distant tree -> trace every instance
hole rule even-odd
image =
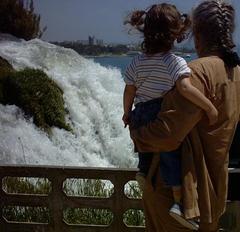
[[[46,29],[46,26],[42,31],[40,28],[40,22],[41,18],[40,15],[35,14],[34,11],[34,7],[33,0],[0,0],[0,32],[3,33],[8,33],[20,38],[22,38],[26,40],[29,40],[35,38],[40,38]]]

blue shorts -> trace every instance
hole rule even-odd
[[[181,154],[180,149],[177,149],[177,150],[169,152],[162,152],[160,155],[160,174],[162,178],[166,185],[171,186],[180,186],[182,183],[181,178],[182,174],[181,167]]]
[[[142,126],[146,125],[150,122],[155,120],[157,116],[161,109],[162,98],[158,98],[142,103],[140,103],[136,104],[135,108],[130,114],[130,124],[133,129],[136,129]]]
[[[168,152],[164,152],[160,154],[160,173],[162,178],[167,185],[172,186],[177,186],[181,185],[181,154],[179,149],[174,151]],[[138,103],[135,107],[135,109],[131,112],[130,117],[130,123],[132,128],[136,129],[142,126],[146,125],[150,122],[155,120],[161,108],[162,99],[158,98],[159,99],[154,99],[144,103]],[[139,161],[138,165],[139,171],[147,175],[153,158],[153,153],[149,152],[143,153],[139,152]]]

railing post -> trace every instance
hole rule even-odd
[[[52,191],[50,194],[49,199],[50,219],[50,224],[52,228],[52,231],[60,232],[64,232],[65,223],[63,221],[63,184],[64,178],[61,176],[57,176],[57,175],[53,177],[52,176],[50,180],[52,184]]]
[[[0,192],[0,231],[4,231],[4,226],[3,211],[3,204],[4,200],[3,199],[3,185],[2,180],[3,182],[3,177],[0,172],[0,181],[1,185]]]
[[[124,191],[125,181],[124,177],[120,175],[116,175],[114,179],[114,196],[113,194],[114,200],[113,209],[112,209],[114,216],[112,227],[114,232],[122,232],[126,231],[126,228],[123,222],[124,204],[124,200],[125,196]]]
[[[114,184],[114,192],[115,198],[114,203],[114,207],[113,211],[114,215],[113,227],[113,231],[120,232],[121,232],[122,222],[123,218],[122,213],[123,213],[121,208],[122,200],[122,196],[121,198],[122,192],[122,185],[120,183],[116,182]]]

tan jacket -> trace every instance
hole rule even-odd
[[[176,89],[169,92],[164,98],[162,106],[162,110],[159,114],[157,119],[146,127],[131,131],[131,137],[139,151],[152,151],[157,152],[174,150],[182,143],[182,161],[185,217],[191,217],[198,216],[200,211],[202,223],[210,223],[218,220],[225,210],[225,205],[227,194],[228,168],[228,152],[240,114],[240,70],[238,67],[231,70],[226,69],[222,60],[214,56],[193,60],[189,65],[192,71],[191,78],[192,84],[196,87],[207,97],[211,100],[216,107],[219,113],[219,117],[217,123],[212,126],[209,125],[208,120],[204,112],[196,106],[180,95]]]

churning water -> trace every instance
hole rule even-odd
[[[122,96],[124,85],[122,78],[121,73],[118,69],[104,67],[96,63],[92,60],[88,60],[84,58],[71,49],[67,49],[36,39],[30,41],[2,39],[0,42],[0,56],[6,59],[18,70],[28,67],[44,70],[63,90],[65,103],[69,113],[67,120],[69,120],[73,126],[73,134],[62,129],[53,128],[53,135],[50,137],[34,125],[31,119],[26,118],[21,110],[17,107],[13,105],[4,106],[0,104],[0,164],[28,164],[51,165],[89,166],[106,167],[112,166],[119,167],[128,167],[135,166],[136,162],[136,157],[133,153],[132,144],[129,137],[128,129],[124,129],[121,119],[122,113]]]

